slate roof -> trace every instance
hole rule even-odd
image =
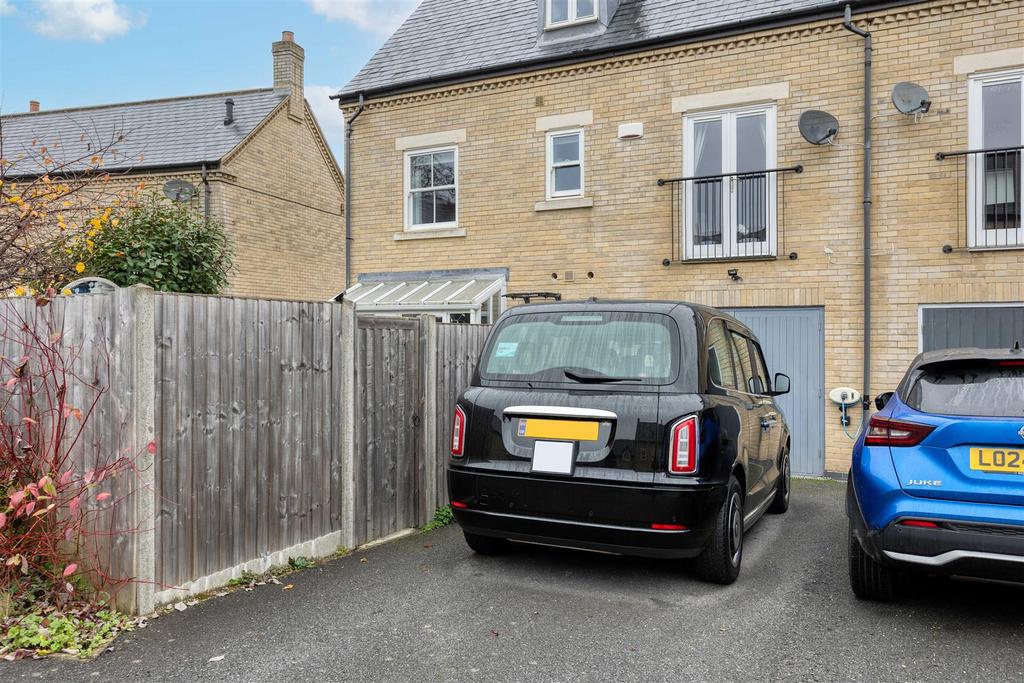
[[[0,116],[3,158],[16,163],[9,175],[36,174],[40,168],[32,162],[38,159],[38,146],[46,145],[49,153],[59,164],[84,157],[77,170],[87,167],[91,151],[110,145],[118,136],[122,136],[104,156],[104,170],[136,171],[166,167],[183,167],[217,163],[253,130],[286,96],[286,92],[261,89],[148,101]],[[224,125],[226,111],[225,102],[229,97],[234,101],[234,124]]]
[[[559,59],[582,60],[595,53],[622,50],[652,42],[731,28],[741,24],[790,19],[825,11],[839,17],[846,2],[831,0],[622,0],[605,32],[560,41],[556,34],[576,29],[541,30],[539,0],[425,0],[346,86],[338,93],[343,100],[350,100],[359,93],[410,89],[413,84],[430,87],[430,81],[451,80],[477,72],[525,69],[527,64]],[[879,4],[853,1],[851,5]]]

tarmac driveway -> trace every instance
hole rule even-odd
[[[465,546],[457,527],[411,537],[287,578],[293,590],[271,585],[205,602],[184,612],[164,616],[116,642],[115,649],[92,662],[48,660],[0,664],[0,676],[70,680],[450,680],[726,680],[999,681],[1024,679],[1024,590],[1013,587],[933,580],[920,582],[913,594],[895,606],[860,603],[853,598],[847,583],[842,483],[798,480],[789,515],[764,518],[750,533],[740,582],[725,588],[701,584],[676,564],[522,545],[500,558],[475,557]]]

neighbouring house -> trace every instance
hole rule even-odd
[[[16,163],[12,175],[32,173],[33,146],[46,145],[58,160],[88,159],[89,149],[106,148],[103,170],[110,173],[113,184],[144,187],[148,191],[194,203],[197,209],[225,225],[235,250],[235,269],[227,292],[233,295],[284,299],[327,300],[344,287],[343,177],[304,94],[304,52],[287,30],[273,46],[273,88],[268,88],[61,110],[39,110],[38,102],[30,103],[30,112],[0,116],[0,138],[4,157]]]
[[[1021,156],[1024,90],[1024,3],[1020,0],[852,2],[852,22],[844,27],[844,3],[822,0],[425,0],[337,97],[347,119],[363,108],[351,129],[352,298],[363,312],[408,309],[489,321],[505,303],[465,296],[485,283],[502,294],[549,293],[575,299],[593,297],[677,299],[708,303],[730,311],[752,326],[766,344],[770,369],[791,374],[794,392],[781,401],[794,433],[793,466],[803,474],[846,473],[862,410],[851,405],[852,423],[846,429],[828,391],[846,386],[871,395],[892,389],[913,356],[922,349],[967,345],[1008,348],[1024,335],[1024,227],[1021,222]],[[864,196],[866,122],[871,126],[870,195]],[[871,72],[865,117],[866,37],[849,29],[871,32]]]

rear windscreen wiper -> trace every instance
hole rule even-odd
[[[601,374],[602,373],[587,374],[568,369],[563,369],[564,375],[569,379],[581,383],[608,383],[631,382],[639,382],[641,378],[623,377],[613,377]]]

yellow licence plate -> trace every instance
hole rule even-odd
[[[518,435],[530,438],[567,440],[576,441],[597,441],[600,426],[598,422],[562,420],[528,419],[520,418],[518,428]]]
[[[999,473],[1015,473],[1024,474],[1024,449],[1014,448],[970,448],[970,465],[972,470]]]

